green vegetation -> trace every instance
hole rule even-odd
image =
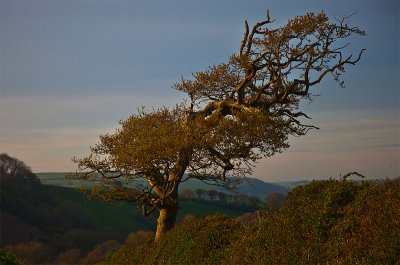
[[[181,209],[178,215],[178,220],[182,220],[183,218],[189,214],[193,215],[196,217],[203,217],[212,214],[218,213],[225,214],[229,216],[234,217],[238,216],[242,214],[247,211],[240,209],[236,209],[232,208],[222,207],[216,204],[208,203],[210,202],[192,201],[182,201],[180,205]]]
[[[44,186],[24,163],[0,153],[1,199],[1,223],[2,227],[0,257],[1,264],[95,264],[99,262],[106,264],[293,264],[397,264],[400,259],[400,178],[376,182],[354,182],[346,180],[315,181],[292,190],[287,197],[277,193],[267,194],[264,206],[269,208],[252,214],[247,211],[261,204],[258,198],[241,194],[229,195],[215,191],[195,190],[182,190],[178,220],[179,224],[154,243],[154,231],[139,231],[154,227],[155,217],[143,218],[139,210],[128,203],[109,203],[94,199],[88,201],[78,190],[69,188]],[[241,201],[240,208],[235,207]]]
[[[137,249],[122,246],[106,259],[103,264],[397,264],[400,259],[400,178],[390,181],[389,180],[373,183],[364,182],[360,184],[345,180],[314,181],[307,185],[296,188],[289,193],[287,203],[280,208],[263,216],[259,220],[249,224],[243,224],[224,215],[217,215],[185,222],[170,231],[157,243],[148,242]]]
[[[100,229],[115,229],[118,235],[117,240],[121,240],[125,239],[126,235],[133,231],[144,230],[151,230],[154,226],[155,218],[149,218],[147,219],[143,218],[139,210],[135,208],[135,205],[124,202],[125,203],[114,203],[106,202],[96,199],[86,199],[80,191],[72,188],[58,187],[52,187],[56,192],[57,196],[57,200],[63,201],[67,200],[76,203],[82,207],[95,218],[95,225]]]
[[[279,185],[275,183],[270,183],[254,178],[248,177],[245,182],[239,183],[235,187],[235,189],[230,190],[233,194],[237,192],[245,194],[249,196],[256,196],[262,198],[271,193],[277,192],[282,194],[286,194],[289,190],[301,184],[306,184],[308,181],[296,182],[282,182],[283,185]],[[42,184],[52,186],[74,188],[90,187],[94,184],[90,181],[87,181],[79,179],[75,179],[66,177],[72,175],[72,173],[64,173],[58,172],[54,173],[49,172],[45,173],[36,173],[40,180]],[[192,179],[192,180],[185,182],[181,184],[179,190],[182,191],[186,189],[189,189],[193,191],[200,189],[206,191],[214,189],[221,191],[228,192],[221,187],[216,187],[216,186],[207,184],[200,180]],[[289,189],[284,185],[292,187]]]
[[[1,232],[0,237],[1,247],[5,247],[1,251],[1,264],[11,264],[15,261],[24,264],[93,264],[104,259],[107,253],[123,243],[127,246],[136,246],[141,244],[150,237],[154,237],[154,233],[149,231],[155,227],[156,217],[143,218],[140,211],[133,203],[123,202],[113,203],[95,199],[88,200],[81,191],[75,188],[42,185],[38,178],[23,162],[4,154],[0,154],[1,200]],[[219,205],[206,201],[183,200],[180,205],[182,210],[178,218],[178,222],[193,217],[200,217],[211,214],[223,213],[233,217],[244,213],[247,208],[236,209],[230,205]]]
[[[1,247],[0,248],[0,265],[19,265],[18,261],[17,263],[17,258],[11,253],[7,251]]]
[[[57,193],[57,201],[70,201],[82,207],[95,218],[95,225],[100,229],[112,229],[116,230],[118,236],[116,239],[120,241],[125,239],[125,238],[130,232],[142,230],[149,231],[154,230],[156,219],[153,215],[147,218],[143,217],[140,211],[134,204],[126,202],[107,202],[96,199],[85,199],[81,192],[76,189],[61,187],[51,187]],[[178,221],[182,220],[189,214],[197,217],[201,217],[217,213],[225,214],[232,217],[239,216],[249,210],[249,207],[236,208],[232,206],[217,204],[205,200],[201,201],[195,200],[184,200],[180,202],[180,211],[178,217]]]

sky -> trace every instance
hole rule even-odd
[[[22,160],[36,172],[63,172],[76,170],[76,165],[71,162],[72,156],[81,157],[89,153],[89,147],[97,143],[99,135],[115,132],[119,121],[127,118],[142,106],[149,108],[174,105],[182,101],[185,95],[170,87],[183,76],[190,77],[192,73],[204,70],[211,65],[226,61],[229,56],[237,52],[243,33],[245,19],[251,24],[266,18],[267,8],[277,27],[297,15],[323,11],[331,18],[352,14],[350,24],[365,30],[368,36],[352,38],[349,53],[357,54],[363,48],[367,49],[358,65],[348,67],[343,78],[346,88],[340,88],[329,76],[311,91],[319,96],[312,103],[303,104],[302,110],[312,117],[311,123],[319,127],[301,138],[290,137],[291,147],[280,154],[258,161],[253,176],[269,182],[293,180],[337,178],[354,170],[370,178],[391,178],[399,176],[400,145],[399,114],[400,97],[399,42],[399,1],[380,0],[376,1],[349,0],[343,1],[270,1],[208,1],[204,0],[172,1],[82,1],[0,0],[0,151]]]

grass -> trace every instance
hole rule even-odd
[[[241,215],[246,212],[242,210],[228,208],[224,207],[214,204],[205,202],[197,201],[182,201],[180,204],[180,208],[178,216],[178,220],[188,214],[192,214],[196,217],[201,217],[213,214],[223,214],[227,215],[231,217],[235,217]]]
[[[151,230],[154,226],[151,219],[145,219],[137,208],[133,205],[126,203],[115,203],[107,202],[96,199],[90,199],[92,200],[85,199],[84,195],[76,189],[63,187],[53,187],[57,194],[57,200],[62,201],[67,200],[78,204],[85,208],[90,213],[96,218],[96,224],[98,228],[108,228],[110,227],[117,231],[119,238],[122,239],[126,237],[126,235],[133,231],[146,230],[144,231]]]
[[[131,232],[142,230],[147,231],[154,230],[156,226],[156,216],[143,217],[140,210],[136,205],[125,202],[107,202],[96,199],[86,199],[84,195],[78,190],[74,188],[53,186],[53,188],[57,195],[56,200],[60,202],[63,201],[70,201],[80,205],[95,217],[97,227],[101,229],[112,228],[118,233],[118,239],[123,240]],[[246,211],[242,210],[229,208],[207,202],[193,201],[182,201],[180,204],[180,208],[177,219],[181,221],[186,215],[190,214],[196,217],[202,217],[213,214],[219,213],[234,217],[242,215]]]

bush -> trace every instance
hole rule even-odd
[[[213,264],[224,256],[224,248],[233,242],[233,240],[237,240],[236,234],[240,231],[241,225],[233,219],[223,215],[207,216],[202,219],[196,219],[180,224],[164,236],[161,241],[156,243],[148,242],[135,250],[125,247],[119,249],[104,262],[104,264],[200,264]]]
[[[400,178],[390,181],[358,184],[345,180],[314,181],[307,185],[296,188],[288,194],[287,203],[279,209],[272,212],[260,221],[242,224],[225,216],[217,215],[182,223],[168,233],[157,243],[149,242],[135,249],[124,247],[120,248],[112,255],[108,257],[106,264],[397,264],[400,257]]]
[[[130,247],[128,248],[134,249],[144,244],[145,242],[153,240],[155,233],[150,231],[138,231],[136,232],[131,232],[127,237],[125,241],[125,246]]]
[[[6,250],[1,247],[0,248],[0,264],[9,265],[19,265],[18,261],[17,263],[17,257],[16,259],[15,255],[10,252]]]
[[[369,264],[398,264],[400,257],[400,177],[392,181],[384,181],[367,187],[361,190],[350,205],[344,209],[344,216],[336,225],[332,230],[332,238],[330,244],[330,255],[332,260],[336,260],[340,263],[350,264],[354,263]]]
[[[227,245],[231,244],[233,240],[237,240],[235,234],[239,232],[241,227],[237,222],[226,216],[222,215],[217,215],[213,216],[209,216],[203,219],[194,220],[185,224],[179,225],[169,233],[159,242],[154,245],[152,249],[152,254],[150,259],[144,260],[143,264],[195,264],[200,261],[204,264],[212,264],[223,256],[224,249]]]
[[[331,181],[314,181],[307,185],[298,187],[288,194],[288,199],[286,205],[270,214],[267,218],[252,227],[247,227],[245,235],[235,244],[230,247],[231,256],[227,257],[230,264],[317,264],[327,259],[325,243],[329,240],[330,230],[334,225],[336,221],[343,216],[344,207],[352,201],[359,187],[355,184],[351,182],[330,180]],[[233,254],[239,251],[242,251],[239,259]]]
[[[55,253],[50,247],[45,244],[38,242],[33,241],[28,243],[22,243],[15,246],[10,247],[10,249],[17,257],[18,262],[25,264],[46,264],[50,263],[53,259]]]
[[[54,264],[63,265],[73,265],[78,264],[79,261],[81,257],[81,252],[80,250],[75,248],[76,249],[73,249],[67,250],[58,254],[55,260]]]
[[[117,241],[113,240],[109,240],[107,241],[96,245],[93,250],[90,251],[87,255],[81,262],[83,264],[94,264],[99,262],[105,259],[108,253],[115,250],[118,246],[119,245]]]
[[[317,264],[321,263],[332,264],[395,264],[400,258],[400,188],[399,179],[372,184],[357,185],[355,182],[334,180],[313,182],[308,185],[298,187],[289,193],[287,204],[278,210],[273,212],[263,221],[253,226],[247,226],[243,237],[229,247],[225,259],[228,264]],[[234,253],[241,253],[240,257]]]

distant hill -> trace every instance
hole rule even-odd
[[[186,188],[194,190],[200,188],[206,190],[216,189],[224,191],[226,193],[234,193],[236,192],[243,193],[249,196],[257,196],[263,199],[267,195],[271,193],[276,192],[283,194],[287,194],[290,189],[280,185],[274,183],[270,183],[254,178],[246,178],[242,183],[237,186],[237,188],[231,191],[222,189],[217,186],[213,185],[209,185],[199,180],[194,179],[187,182],[181,184],[180,189],[184,189]]]
[[[238,187],[237,191],[248,195],[257,196],[263,198],[267,195],[271,193],[275,192],[283,194],[287,194],[287,193],[290,189],[287,188],[283,186],[273,183],[264,182],[264,181],[254,178],[249,178]]]
[[[286,194],[289,190],[298,185],[290,185],[286,187],[280,184],[272,183],[265,182],[259,179],[253,178],[247,178],[242,184],[238,185],[237,189],[233,190],[233,192],[238,192],[243,193],[249,196],[257,196],[263,198],[267,195],[271,193],[276,192]],[[43,184],[48,185],[64,187],[76,187],[84,185],[84,182],[77,180],[65,179],[64,176],[68,173],[36,173],[39,178]],[[199,189],[209,190],[213,189],[218,190],[224,190],[214,185],[209,185],[199,180],[194,179],[186,182],[183,182],[180,186],[180,190],[188,188],[192,190]]]
[[[311,181],[305,180],[300,180],[296,181],[289,181],[279,182],[275,183],[286,188],[289,190],[293,189],[301,185],[306,185]]]

